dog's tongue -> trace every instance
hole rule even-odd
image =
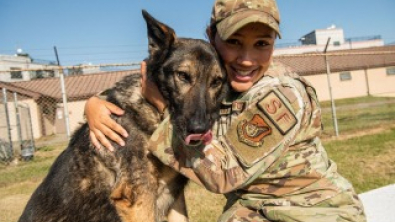
[[[190,141],[195,140],[195,141],[198,140],[202,141],[204,144],[205,145],[209,144],[211,142],[212,138],[212,133],[210,129],[209,131],[204,134],[192,134],[188,135],[185,139],[185,142],[188,146],[190,143]]]

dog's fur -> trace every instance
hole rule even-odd
[[[187,217],[183,193],[187,179],[161,163],[147,151],[147,140],[161,121],[161,117],[157,110],[141,96],[141,75],[130,75],[119,82],[107,94],[108,100],[126,110],[125,115],[112,117],[130,133],[124,148],[113,144],[117,150],[113,153],[104,150],[96,151],[89,140],[89,130],[86,123],[74,133],[67,149],[57,158],[44,181],[33,194],[19,220],[21,222],[116,222],[123,221],[134,222],[139,221],[150,222],[159,221],[166,217],[175,200],[181,200],[175,209]],[[143,10],[143,15],[147,23],[150,55],[147,61],[147,76],[156,83],[167,102],[171,119],[177,134],[184,138],[189,134],[202,133],[210,129],[217,116],[220,101],[223,97],[227,87],[225,74],[214,49],[206,42],[199,40],[177,38],[171,28],[159,22]]]

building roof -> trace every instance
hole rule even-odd
[[[123,71],[103,72],[96,74],[68,76],[64,78],[67,97],[69,101],[80,100],[88,98],[99,92],[111,87],[125,76],[138,72],[138,70],[129,70]],[[13,82],[0,82],[0,88],[7,88],[7,90],[35,99],[42,97],[52,98],[59,102],[62,101],[62,91],[60,82],[60,78],[54,78],[46,78],[29,81]]]
[[[29,98],[37,99],[40,98],[41,94],[36,92],[31,91],[22,87],[20,87],[8,82],[0,82],[0,88],[2,89],[0,92],[1,97],[0,101],[3,101],[3,88],[7,89],[7,100],[9,101],[13,101],[13,93],[16,92],[18,93],[18,99],[22,99],[21,100]]]
[[[332,51],[327,54],[331,72],[349,71],[358,70],[369,68],[373,68],[395,66],[395,45],[385,46],[360,49],[336,51]],[[130,70],[126,71],[103,72],[95,74],[69,76],[65,78],[66,90],[68,101],[83,100],[90,97],[99,92],[111,87],[125,76],[138,72],[140,70]],[[0,82],[0,88],[6,88],[12,92],[16,92],[24,98],[30,98],[37,99],[43,97],[52,98],[59,102],[63,101],[59,78],[44,78],[30,81],[14,82]],[[301,75],[309,75],[322,74],[326,73],[325,54],[308,54],[286,55],[275,56],[274,59],[290,66],[293,70]]]
[[[381,47],[362,48],[360,49],[332,51],[328,52],[328,59],[330,70],[331,72],[350,71],[372,68],[395,66],[395,46],[379,46]],[[307,54],[287,55],[274,56],[274,60],[279,61],[291,67],[293,70],[301,75],[313,75],[326,73],[326,69],[325,54],[321,53],[305,53]]]

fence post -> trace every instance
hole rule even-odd
[[[67,99],[67,95],[65,86],[63,69],[64,68],[60,67],[60,63],[56,46],[55,45],[54,49],[58,65],[60,68],[60,73],[59,71],[61,86],[62,97],[63,103],[63,110],[65,119],[65,123],[66,127],[67,137],[70,138],[70,133],[69,116]]]
[[[326,67],[327,73],[328,87],[330,96],[332,113],[333,124],[334,126],[336,138],[337,137],[339,136],[338,127],[337,121],[336,112],[335,102],[332,95],[332,90],[330,78],[330,73],[331,73],[330,69],[330,65],[328,61],[327,49],[331,38],[329,37],[328,39],[324,50]]]
[[[18,104],[17,97],[17,93],[15,92],[13,93],[14,97],[14,102],[16,118],[16,124],[18,136],[19,141],[20,145],[21,152],[22,154],[23,146],[22,136],[21,123],[20,114]]]
[[[368,69],[366,68],[364,69],[365,79],[367,91],[367,96],[370,96],[370,87],[368,73]]]
[[[67,136],[69,139],[70,135],[69,116],[68,106],[67,97],[65,86],[63,70],[62,68],[60,71],[60,78],[62,94],[63,105],[63,109],[65,120]]]
[[[12,159],[14,155],[12,139],[11,130],[10,120],[9,115],[8,109],[7,92],[6,88],[3,88],[3,98],[5,109],[5,111],[7,123],[8,134],[10,147],[10,151],[11,159]]]
[[[36,149],[35,146],[35,144],[33,130],[32,117],[31,115],[30,108],[29,104],[28,106],[27,104],[27,109],[28,115],[30,122],[29,120],[30,125],[31,141],[30,139],[31,143],[31,147],[33,148],[33,152]]]

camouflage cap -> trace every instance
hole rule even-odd
[[[276,0],[216,0],[213,8],[211,20],[211,25],[216,24],[217,30],[219,35],[221,39],[225,40],[231,36],[235,32],[239,29],[248,24],[257,22],[262,23],[270,27],[275,30],[279,37],[281,38],[279,29],[280,19],[279,11],[277,5]]]

